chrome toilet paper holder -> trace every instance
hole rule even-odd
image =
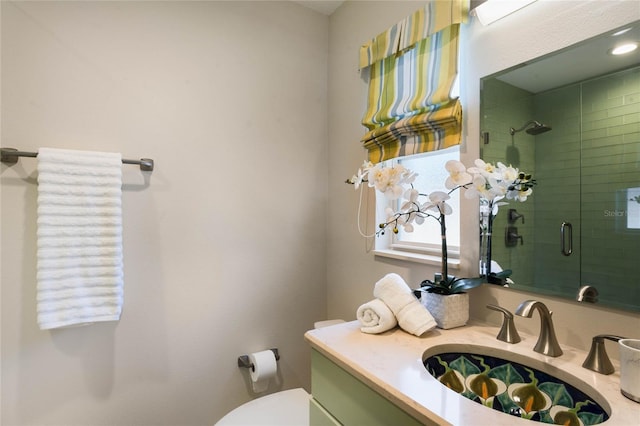
[[[253,363],[250,362],[249,357],[248,355],[242,355],[238,357],[238,367],[246,368],[250,368],[253,371],[255,371],[255,367]],[[271,348],[270,350],[273,352],[276,360],[277,362],[280,358],[279,353],[277,348]]]

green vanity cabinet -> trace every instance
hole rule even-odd
[[[312,398],[310,402],[310,426],[343,425],[349,426],[354,425],[380,426],[399,425],[407,426],[414,425],[420,425],[421,423],[333,362],[313,348],[311,374]]]

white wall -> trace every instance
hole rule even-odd
[[[358,235],[356,221],[358,198],[353,189],[342,182],[352,175],[365,157],[365,153],[359,142],[364,130],[359,124],[366,99],[366,84],[357,71],[357,50],[360,45],[419,7],[420,3],[412,2],[346,2],[330,17],[329,156],[329,205],[328,266],[328,315],[354,319],[357,307],[371,298],[374,283],[387,272],[398,272],[414,288],[424,279],[431,277],[438,267],[406,263],[377,257],[367,251],[371,244]],[[479,155],[479,78],[567,46],[630,22],[640,19],[640,11],[637,1],[546,1],[541,0],[485,28],[474,19],[462,29],[461,94],[464,110],[463,161],[469,165]],[[484,308],[487,303],[498,303],[513,311],[521,301],[532,297],[539,298],[554,311],[554,320],[560,342],[587,349],[594,334],[609,333],[639,337],[640,315],[554,299],[488,286],[472,290],[472,317],[498,324],[501,316]],[[463,263],[459,275],[473,276],[477,263],[477,207],[468,201],[462,208],[465,213],[462,228]],[[537,319],[516,318],[519,330],[537,333],[539,327]],[[370,226],[374,215],[370,209],[368,217]],[[617,350],[610,349],[611,357],[617,357]]]
[[[123,166],[125,305],[121,321],[54,331],[37,330],[35,304],[36,160],[27,158],[12,166],[1,165],[1,203],[2,400],[0,424],[6,425],[76,424],[199,425],[212,424],[234,407],[252,398],[247,370],[237,368],[236,356],[272,347],[280,348],[280,382],[269,391],[303,386],[310,389],[309,353],[302,334],[326,315],[325,232],[327,196],[327,89],[328,17],[288,2],[2,2],[2,146],[36,152],[40,146],[121,152],[125,158],[152,157],[157,169],[146,179],[136,166]]]

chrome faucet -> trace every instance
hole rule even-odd
[[[501,328],[496,338],[499,340],[509,343],[517,343],[521,341],[520,337],[513,321],[513,314],[504,308],[497,305],[489,304],[486,307],[489,309],[497,311],[503,313],[503,320]]]
[[[524,317],[531,318],[533,313],[534,309],[538,309],[540,316],[540,334],[537,342],[534,347],[534,351],[552,357],[557,357],[563,354],[563,352],[559,345],[556,337],[552,320],[552,312],[541,302],[534,300],[526,300],[519,305],[515,312],[516,315]]]
[[[605,375],[612,374],[615,370],[606,352],[604,343],[604,339],[612,340],[617,342],[625,337],[610,335],[598,335],[592,338],[592,343],[589,354],[582,365],[583,367]]]

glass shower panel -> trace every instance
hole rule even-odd
[[[640,66],[636,68],[583,83],[581,106],[582,110],[581,187],[581,283],[594,285],[598,290],[600,301],[621,307],[636,307],[640,305],[640,83]]]

